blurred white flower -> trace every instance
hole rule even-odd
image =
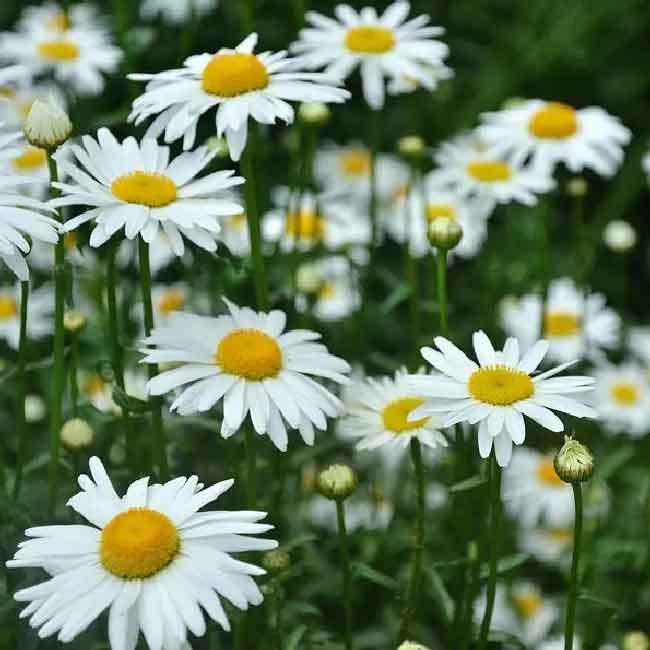
[[[569,526],[559,527],[524,528],[520,530],[520,540],[519,542],[522,552],[529,554],[540,562],[553,565],[557,565],[561,559],[567,557],[567,553],[571,548],[573,544],[573,521]]]
[[[388,528],[393,517],[394,511],[394,504],[378,491],[373,491],[370,496],[355,495],[347,500],[345,505],[346,527],[349,533],[360,529],[371,530],[384,530]],[[321,496],[315,496],[307,503],[306,517],[312,525],[333,531],[337,530],[336,508],[331,501]]]
[[[219,0],[144,0],[140,7],[141,15],[146,19],[151,19],[160,15],[164,21],[173,24],[178,24],[186,22],[192,17],[199,18],[207,14],[217,6]]]
[[[635,229],[629,222],[622,220],[612,220],[606,226],[603,233],[603,240],[608,247],[614,252],[623,253],[628,251],[635,246],[637,239],[637,234]]]
[[[420,89],[425,88],[430,92],[436,90],[440,82],[452,78],[454,74],[452,69],[447,66],[443,63],[438,65],[426,66],[426,74],[428,78],[428,84],[423,84],[417,79],[407,74],[403,74],[390,80],[387,86],[388,93],[391,95],[397,95],[415,92]]]
[[[52,313],[54,308],[54,293],[52,287],[48,285],[44,285],[36,289],[32,289],[29,296],[27,312],[27,334],[29,338],[42,338],[53,333]],[[4,339],[11,348],[18,349],[20,334],[20,307],[21,287],[18,283],[12,287],[0,286],[0,339]]]

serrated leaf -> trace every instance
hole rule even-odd
[[[353,575],[367,580],[377,585],[392,591],[396,591],[400,588],[398,582],[393,578],[380,572],[365,564],[360,562],[352,562],[352,569]]]
[[[459,482],[453,485],[449,488],[449,493],[457,493],[475,489],[484,485],[487,485],[488,479],[479,475],[476,475],[469,478]]]

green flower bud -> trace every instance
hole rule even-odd
[[[64,446],[71,451],[78,451],[91,445],[94,439],[95,433],[91,426],[85,420],[78,418],[73,418],[65,423],[62,428],[60,434],[61,441]]]
[[[450,250],[456,247],[461,241],[463,234],[462,228],[456,219],[450,217],[440,216],[431,221],[428,228],[428,238],[431,245],[442,250]]]
[[[650,650],[650,641],[648,637],[644,632],[639,631],[635,631],[626,634],[623,638],[622,645],[622,650]]]
[[[339,464],[334,464],[323,470],[318,474],[316,484],[317,490],[324,496],[329,499],[336,500],[343,500],[350,496],[356,489],[358,482],[356,475],[350,466]]]
[[[593,457],[588,449],[578,441],[569,436],[566,436],[564,445],[556,455],[554,461],[554,468],[560,479],[567,483],[583,482],[589,479],[593,473],[594,464]]]
[[[402,137],[398,140],[397,149],[399,154],[406,158],[418,158],[423,155],[425,148],[425,143],[423,139],[416,135]]]
[[[289,553],[278,549],[275,549],[264,554],[262,561],[262,566],[271,574],[283,572],[290,567],[291,561]]]
[[[72,132],[72,124],[66,112],[58,106],[51,98],[46,101],[37,100],[33,103],[24,125],[24,133],[29,143],[33,146],[52,151],[65,142]]]

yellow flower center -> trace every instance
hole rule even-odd
[[[18,307],[16,302],[14,298],[10,296],[6,295],[0,295],[0,320],[8,320],[14,318],[18,313]]]
[[[395,38],[393,33],[390,29],[374,26],[361,26],[350,28],[347,32],[345,39],[345,45],[351,52],[362,54],[381,54],[392,50],[395,44]]]
[[[140,579],[149,577],[157,573],[172,561],[180,549],[180,542],[177,529],[167,516],[159,512],[145,508],[132,508],[115,516],[105,527],[102,532],[100,547],[100,559],[102,564],[110,573],[124,579]]]
[[[244,213],[232,216],[228,219],[227,226],[230,229],[235,230],[239,230],[243,228],[247,225],[247,215]]]
[[[456,212],[455,207],[451,204],[428,204],[426,210],[426,216],[429,223],[433,222],[436,219],[441,217],[452,218],[456,218]]]
[[[185,293],[180,289],[169,289],[168,291],[164,292],[158,301],[156,306],[158,313],[166,315],[183,307],[185,303]]]
[[[63,239],[64,248],[68,251],[72,250],[76,248],[78,243],[78,238],[76,232],[71,231],[64,234]]]
[[[65,12],[59,12],[49,17],[46,21],[46,27],[56,30],[61,31],[67,31],[71,26],[70,21]]]
[[[565,528],[553,528],[545,531],[545,536],[551,541],[557,543],[565,544],[571,542],[573,537],[573,533],[571,529]]]
[[[331,299],[335,297],[337,293],[336,284],[332,282],[324,282],[320,288],[318,292],[319,298],[324,299]]]
[[[227,373],[245,378],[253,381],[257,381],[276,376],[282,368],[282,352],[276,340],[261,330],[255,329],[236,329],[223,337],[218,346],[215,356],[216,363]]]
[[[531,592],[529,593],[514,594],[512,598],[517,611],[522,618],[528,619],[536,615],[540,610],[542,603],[542,597],[537,593]]]
[[[552,459],[548,458],[544,458],[539,464],[536,469],[536,475],[539,482],[543,485],[550,487],[561,487],[565,485],[555,471]]]
[[[471,395],[479,401],[498,406],[506,406],[528,398],[534,393],[534,384],[527,373],[500,364],[480,368],[472,373],[468,382],[468,389]]]
[[[22,172],[35,170],[45,165],[47,160],[45,150],[34,146],[28,146],[22,153],[11,161],[12,166],[18,171]]]
[[[143,205],[154,208],[166,206],[175,201],[177,196],[177,189],[175,183],[165,175],[153,172],[136,171],[120,176],[111,183],[111,191],[116,198],[128,203]]]
[[[288,212],[285,227],[285,233],[289,236],[302,239],[314,241],[321,241],[325,233],[326,224],[323,218],[309,210],[303,210],[300,212]]]
[[[38,46],[38,53],[41,58],[53,61],[60,61],[58,62],[71,61],[77,59],[79,55],[79,48],[75,43],[63,40],[57,40],[55,41],[47,41],[41,42]]]
[[[88,376],[84,382],[82,388],[83,392],[88,395],[93,396],[101,394],[105,389],[106,384],[99,374],[93,374]]]
[[[412,422],[408,421],[408,417],[410,413],[424,402],[423,398],[415,397],[399,398],[391,402],[382,410],[382,419],[385,428],[395,434],[399,434],[403,432],[412,430],[421,427],[427,423],[430,418],[426,417]]]
[[[547,313],[545,317],[544,330],[546,335],[552,337],[566,337],[574,335],[580,332],[580,322],[578,318],[574,313],[560,310]]]
[[[370,174],[371,162],[370,156],[367,151],[360,149],[351,149],[341,154],[340,161],[340,168],[344,175],[354,177],[366,176]]]
[[[544,139],[565,139],[575,134],[578,127],[576,113],[575,109],[567,104],[556,102],[549,102],[532,116],[529,122],[529,130],[534,136]]]
[[[639,392],[637,387],[634,383],[627,381],[619,381],[610,388],[610,395],[617,403],[623,406],[633,406],[639,401]]]
[[[511,176],[511,170],[509,165],[502,161],[495,161],[477,160],[469,163],[466,168],[468,173],[474,178],[481,182],[490,183],[503,182],[509,180]]]
[[[268,86],[270,79],[265,65],[254,54],[240,53],[216,54],[205,67],[202,74],[202,87],[205,92],[222,97],[234,97],[245,93],[264,89]]]
[[[0,97],[8,99],[10,99],[14,98],[16,94],[15,90],[9,87],[0,87]]]

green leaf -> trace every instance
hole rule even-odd
[[[449,493],[458,493],[478,488],[483,486],[488,483],[488,479],[479,475],[476,475],[469,478],[459,482],[453,485],[449,488]]]
[[[577,596],[578,599],[597,605],[602,608],[614,611],[614,612],[621,613],[622,611],[621,607],[613,601],[596,595],[587,591],[580,591]]]
[[[410,294],[410,288],[406,285],[401,285],[390,293],[381,304],[380,307],[381,312],[385,315],[389,314],[398,306],[408,298]]]
[[[521,553],[517,553],[501,559],[497,565],[497,574],[501,575],[509,572],[525,563],[529,559],[529,555]],[[481,566],[479,577],[482,579],[487,579],[489,575],[489,567],[486,563]]]
[[[285,650],[297,650],[301,641],[307,630],[307,628],[305,625],[301,625],[296,628],[287,636],[286,641],[284,646]]]
[[[312,534],[304,534],[289,541],[285,544],[281,544],[281,549],[286,552],[289,552],[294,549],[304,545],[315,541],[319,539],[318,535]]]
[[[599,480],[604,481],[612,476],[634,456],[636,452],[634,446],[630,445],[625,445],[608,454],[601,460],[597,463],[594,478]]]
[[[399,588],[399,583],[392,577],[384,574],[361,562],[352,562],[352,569],[353,575],[367,580],[377,585],[392,591],[397,591]]]
[[[432,565],[427,568],[431,581],[432,596],[438,605],[441,612],[446,623],[451,623],[454,616],[455,605],[453,600],[447,590],[441,577]]]

